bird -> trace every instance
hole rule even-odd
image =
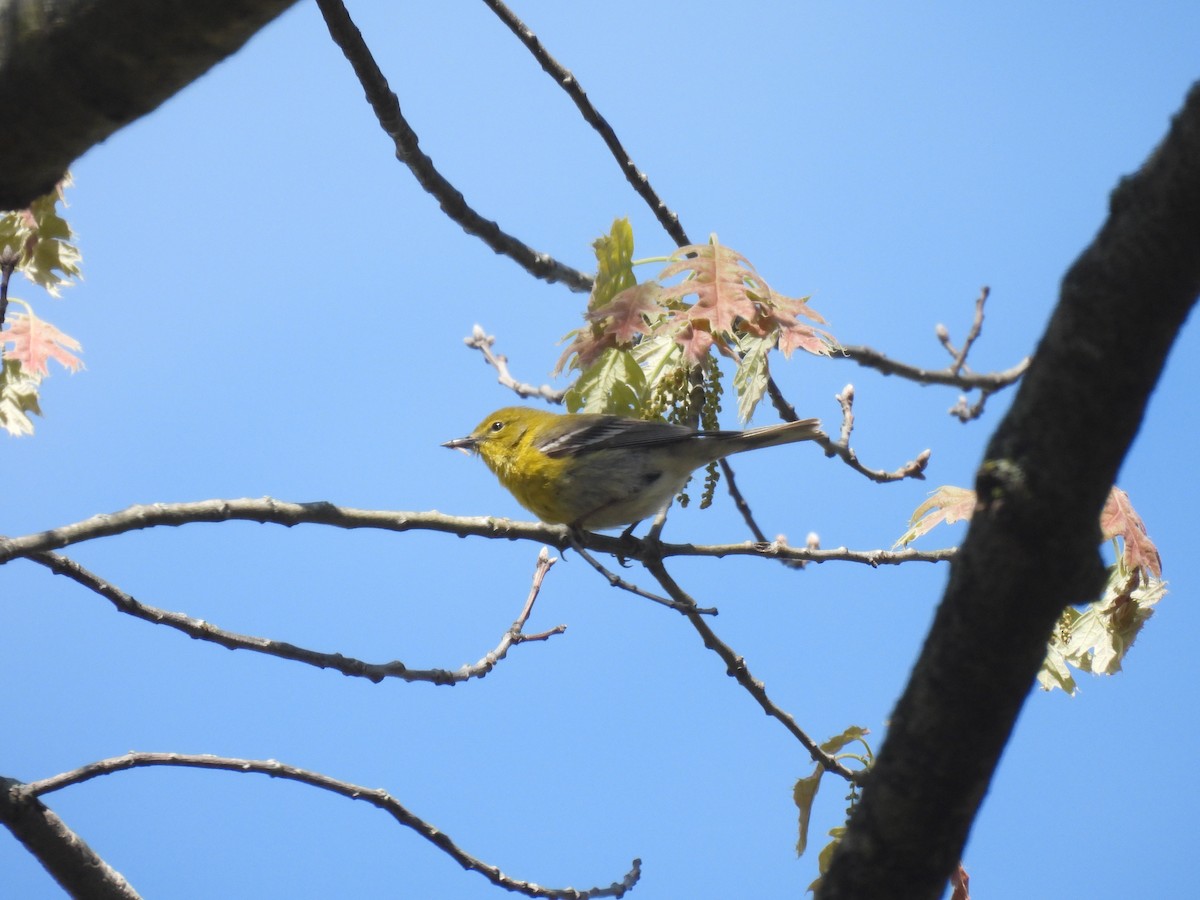
[[[543,522],[594,531],[628,525],[627,534],[639,522],[662,511],[681,490],[695,469],[738,452],[825,437],[818,420],[813,418],[741,431],[718,430],[702,431],[680,425],[602,414],[560,414],[531,407],[505,407],[486,416],[468,436],[444,442],[441,446],[480,456],[514,498]]]

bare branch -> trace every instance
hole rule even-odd
[[[935,335],[951,357],[951,364],[943,370],[928,370],[895,361],[868,347],[839,347],[840,355],[887,375],[895,374],[918,383],[956,386],[966,390],[979,390],[979,398],[972,404],[964,394],[948,412],[964,423],[974,420],[981,415],[990,396],[1018,381],[1028,368],[1031,361],[1029,357],[1007,370],[979,375],[972,372],[966,365],[967,355],[982,331],[985,305],[991,290],[984,286],[976,300],[974,319],[961,349],[955,349],[945,325],[936,325]]]
[[[539,551],[530,590],[523,609],[505,635],[498,647],[472,666],[464,668],[481,677],[491,671],[499,660],[505,657],[510,646],[521,643],[547,640],[551,637],[565,632],[567,627],[564,623],[545,631],[530,635],[524,634],[523,629],[532,611],[545,577],[549,570],[558,560],[549,556],[547,549],[543,546]]]
[[[935,331],[940,341],[950,354],[952,359],[951,371],[957,375],[964,371],[966,358],[973,344],[981,333],[984,315],[984,307],[990,294],[990,287],[983,286],[976,301],[974,318],[961,350],[955,350],[950,340],[949,333],[945,326],[940,324],[936,327]]]
[[[574,534],[569,527],[491,517],[461,517],[432,512],[379,511],[340,507],[326,501],[292,503],[268,498],[219,499],[171,504],[134,505],[116,513],[104,514],[46,531],[13,538],[0,538],[0,564],[92,540],[155,527],[234,521],[247,521],[293,526],[304,523],[351,529],[365,528],[396,532],[419,530],[496,539],[537,541],[561,550],[577,545],[628,559],[642,559],[651,552],[644,542],[590,532]],[[655,543],[652,548],[653,555],[664,557],[681,556],[719,557],[736,555],[817,562],[846,561],[875,566],[919,562],[943,562],[953,557],[954,549],[923,551],[850,550],[846,548],[827,550],[793,547],[777,541],[767,544],[749,542],[713,545]]]
[[[662,544],[659,553],[663,558],[691,556],[704,557],[748,556],[775,559],[787,559],[812,563],[847,562],[862,564],[875,568],[914,562],[937,563],[951,561],[957,552],[957,548],[944,548],[926,551],[907,549],[898,551],[888,550],[851,550],[844,547],[825,549],[808,546],[802,548],[789,546],[779,540],[766,543],[749,542],[713,545]],[[627,555],[631,559],[643,559],[646,551]]]
[[[580,111],[583,117],[599,134],[620,166],[627,180],[635,191],[648,205],[660,223],[678,246],[687,246],[693,243],[682,227],[676,214],[670,210],[652,188],[646,175],[639,170],[607,121],[594,107],[574,75],[553,58],[532,31],[501,0],[483,0],[530,51],[543,69],[564,89]]]
[[[493,250],[512,259],[533,276],[551,283],[562,282],[574,291],[588,293],[592,286],[592,277],[560,262],[547,254],[534,250],[517,238],[502,231],[496,222],[486,219],[469,206],[462,195],[435,167],[431,159],[420,150],[418,136],[403,116],[397,97],[392,91],[355,25],[340,0],[316,0],[331,35],[350,62],[383,129],[394,142],[398,159],[409,167],[419,184],[438,201],[443,212],[471,235],[479,238]]]
[[[694,599],[677,584],[667,571],[661,559],[651,557],[642,562],[669,595],[686,609],[685,616],[701,637],[705,647],[712,650],[724,661],[728,675],[733,678],[756,700],[766,713],[780,722],[805,748],[814,760],[827,771],[852,782],[862,777],[862,773],[852,772],[826,752],[799,727],[792,715],[776,705],[770,698],[763,683],[752,676],[744,659],[718,638],[707,621],[697,613],[698,607]]]
[[[853,428],[853,405],[854,393],[852,385],[848,385],[837,397],[842,413],[842,423],[839,437],[836,441],[828,437],[818,438],[813,441],[823,448],[827,456],[837,456],[857,472],[878,483],[888,483],[908,478],[923,480],[931,453],[927,448],[915,458],[892,471],[868,468],[859,461],[856,453],[849,445],[849,438]],[[769,377],[767,385],[768,394],[779,415],[786,421],[796,421],[798,417],[794,407],[786,399],[774,379]]]
[[[563,624],[541,635],[523,636],[521,630],[530,612],[545,573],[555,560],[547,558],[543,547],[531,592],[522,613],[502,638],[498,646],[473,665],[466,665],[455,671],[440,669],[423,670],[410,668],[400,661],[385,663],[369,663],[339,654],[323,653],[276,640],[240,634],[220,628],[206,621],[141,603],[127,593],[108,583],[73,560],[55,553],[32,553],[27,558],[48,568],[56,574],[65,576],[112,602],[118,611],[152,623],[173,628],[193,638],[210,642],[227,648],[248,650],[325,669],[333,669],[347,676],[362,677],[376,683],[390,677],[410,682],[428,682],[437,685],[451,685],[487,675],[514,644],[530,640],[542,640],[566,630]]]
[[[952,386],[967,390],[976,388],[996,391],[1015,383],[1029,367],[1030,358],[1026,358],[1011,368],[999,372],[985,373],[953,372],[953,364],[943,369],[925,369],[896,361],[869,347],[861,346],[839,346],[833,358],[846,358],[887,375],[895,375],[919,383]]]
[[[555,404],[561,404],[566,391],[552,388],[548,384],[538,387],[517,381],[509,372],[507,356],[494,354],[491,349],[496,337],[487,334],[481,326],[476,323],[470,336],[464,338],[464,342],[468,347],[479,350],[487,363],[496,369],[499,383],[512,390],[521,398],[539,397]]]
[[[768,539],[758,524],[753,512],[737,484],[734,470],[726,458],[719,461],[727,491],[752,534],[756,543],[763,544],[769,543]],[[799,569],[803,569],[807,563],[803,560],[785,558],[780,560],[785,567]]]
[[[982,388],[975,403],[970,403],[966,395],[961,395],[955,405],[949,409],[948,413],[956,417],[963,423],[979,418],[985,408],[986,402],[994,391],[987,388]]]
[[[866,467],[860,462],[854,449],[850,447],[849,440],[854,424],[853,408],[854,390],[853,385],[848,385],[835,398],[838,402],[842,412],[842,423],[838,440],[835,441],[826,437],[815,440],[824,449],[827,456],[838,456],[849,466],[877,483],[886,483],[910,478],[922,481],[932,452],[927,448],[910,461],[890,472]]]
[[[256,760],[192,754],[140,752],[131,752],[120,756],[100,760],[62,774],[27,784],[17,788],[25,797],[34,798],[105,775],[136,768],[155,766],[176,766],[219,770],[243,774],[260,774],[298,782],[354,800],[363,801],[389,814],[398,822],[423,837],[468,870],[477,872],[497,886],[532,897],[559,900],[580,900],[597,897],[621,897],[636,884],[640,877],[640,860],[634,860],[631,870],[622,880],[604,888],[547,888],[506,875],[500,869],[466,853],[446,834],[409,811],[387,792],[343,781],[321,773],[284,764],[274,760]]]
[[[69,896],[93,898],[97,900],[137,900],[140,896],[119,872],[112,868],[57,815],[27,791],[27,786],[11,778],[0,777],[0,821],[40,863]]]
[[[918,383],[952,386],[965,390],[979,389],[983,393],[973,414],[965,416],[958,411],[960,407],[966,408],[964,398],[951,412],[965,422],[979,415],[988,396],[1015,383],[1029,367],[1030,361],[1028,357],[1009,369],[998,372],[979,374],[973,373],[966,365],[967,355],[982,331],[985,305],[990,295],[990,289],[984,285],[975,302],[974,318],[961,349],[956,349],[951,342],[949,332],[943,324],[936,325],[935,335],[951,357],[951,363],[944,369],[930,370],[895,361],[868,346],[843,346],[838,348],[836,355],[888,375],[896,375]]]
[[[681,604],[676,600],[651,593],[623,579],[608,569],[591,555],[579,543],[575,543],[572,548],[590,565],[607,580],[610,586],[615,587],[665,606],[683,614],[694,612],[700,615],[717,615],[719,611],[715,608],[701,608],[693,604]]]

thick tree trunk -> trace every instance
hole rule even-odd
[[[1109,221],[1065,276],[1058,305],[1010,411],[993,437],[976,478],[980,504],[952,570],[946,594],[845,837],[818,894],[819,899],[939,898],[958,860],[1001,753],[1046,652],[1046,641],[1064,605],[1096,599],[1102,584],[1098,521],[1104,500],[1137,431],[1172,344],[1200,292],[1200,86],[1195,85],[1161,145],[1136,174],[1123,180],[1111,196]],[[1071,752],[1070,737],[1063,735],[1063,753]]]
[[[149,112],[245,44],[251,36],[296,0],[8,0],[0,0],[0,107],[4,112],[4,139],[0,143],[0,210],[19,209],[51,189],[75,159],[128,123]]]

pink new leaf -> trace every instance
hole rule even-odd
[[[769,322],[773,321],[779,329],[778,347],[787,358],[796,348],[818,355],[829,355],[835,342],[830,333],[800,321],[800,316],[814,323],[825,324],[825,319],[807,305],[807,298],[790,298],[773,292],[763,318]]]
[[[700,365],[713,343],[713,335],[708,331],[697,327],[690,322],[674,335],[674,339],[682,348],[685,361],[691,366]]]
[[[952,874],[950,881],[952,892],[951,900],[970,900],[969,886],[970,878],[961,861],[960,860],[956,872]]]
[[[589,311],[585,316],[590,322],[602,324],[605,335],[611,335],[619,343],[630,343],[636,335],[649,333],[656,322],[666,311],[657,298],[663,290],[658,283],[651,281],[636,285],[621,291],[611,301],[596,309]]]
[[[1161,578],[1161,558],[1157,547],[1149,538],[1144,522],[1133,507],[1126,492],[1114,486],[1110,492],[1101,516],[1101,528],[1105,539],[1121,537],[1124,547],[1124,559],[1128,569],[1140,568],[1150,572],[1157,578]]]
[[[940,523],[952,524],[957,521],[971,518],[975,506],[976,496],[974,491],[954,486],[946,485],[938,488],[930,495],[929,499],[917,508],[910,519],[910,529],[897,541],[895,546],[905,546],[917,538],[927,533]]]
[[[564,369],[571,368],[584,371],[607,350],[615,347],[615,340],[610,336],[606,336],[602,327],[593,325],[581,327],[565,336],[573,338],[558,360],[551,375],[557,377]]]
[[[74,373],[82,367],[82,361],[70,351],[82,349],[79,342],[62,332],[50,323],[39,319],[31,313],[26,314],[18,313],[10,316],[10,327],[0,334],[0,343],[13,345],[11,350],[6,351],[6,355],[20,363],[24,372],[37,375],[49,375],[47,361],[52,358]]]
[[[558,375],[570,363],[570,367],[582,371],[587,370],[606,350],[619,348],[628,349],[639,334],[648,334],[667,311],[657,301],[662,287],[654,282],[646,282],[620,291],[609,301],[585,313],[588,324],[572,333],[573,339],[557,362],[553,374]]]
[[[661,299],[665,301],[681,299],[695,293],[697,300],[680,316],[692,321],[707,320],[712,332],[732,332],[737,319],[752,320],[758,311],[749,294],[751,286],[766,291],[770,291],[744,257],[732,250],[714,243],[680,248],[672,255],[676,261],[667,266],[659,275],[659,281],[689,271],[691,277],[676,285],[664,287]]]

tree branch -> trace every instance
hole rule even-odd
[[[952,386],[965,390],[979,389],[984,393],[978,404],[979,408],[970,418],[978,417],[987,396],[1015,383],[1024,374],[1030,363],[1029,357],[1005,371],[980,374],[972,373],[965,365],[970,350],[982,332],[985,305],[990,295],[990,289],[984,286],[976,300],[973,320],[961,348],[956,349],[951,342],[948,330],[940,323],[934,330],[939,341],[951,356],[951,363],[944,369],[930,370],[895,361],[868,346],[844,346],[837,349],[835,356],[852,360],[865,367],[876,369],[885,375],[896,375],[920,384],[934,384]]]
[[[864,346],[839,346],[833,354],[834,358],[843,358],[851,360],[865,367],[875,369],[885,375],[895,375],[922,384],[935,384],[970,389],[978,388],[994,391],[1015,383],[1029,367],[1031,361],[1028,357],[1009,369],[990,373],[954,372],[954,363],[942,369],[927,369],[894,360],[872,348]]]
[[[148,113],[245,44],[261,28],[293,4],[296,0],[210,0],[204,3],[177,0],[0,0],[0,109],[4,109],[4,140],[0,144],[0,210],[21,209],[53,188],[74,160],[127,124]]]
[[[706,648],[714,651],[726,665],[726,673],[748,692],[768,715],[780,722],[804,747],[815,761],[827,771],[852,782],[861,777],[863,773],[849,770],[840,762],[821,748],[798,724],[793,716],[774,703],[767,693],[764,683],[754,678],[743,658],[717,636],[707,621],[699,614],[700,610],[694,599],[679,586],[667,571],[661,560],[653,557],[643,561],[645,566],[673,600],[683,608],[685,617],[701,637]]]
[[[835,396],[839,403],[842,413],[842,422],[838,440],[827,437],[814,439],[814,443],[821,447],[829,457],[836,456],[853,469],[876,483],[887,483],[910,478],[922,480],[932,452],[927,449],[895,470],[891,471],[866,467],[858,460],[857,453],[849,446],[849,438],[853,428],[853,403],[854,393],[852,385],[847,385],[843,392]],[[786,422],[796,422],[798,418],[795,408],[785,397],[773,377],[768,376],[767,393],[778,415]]]
[[[291,503],[267,497],[137,505],[38,533],[12,538],[0,537],[0,564],[104,537],[108,537],[154,527],[178,527],[191,524],[242,521],[277,524],[289,527],[307,523],[350,529],[365,528],[396,532],[420,530],[507,540],[532,540],[561,550],[577,545],[629,559],[681,556],[703,557],[750,556],[771,559],[789,559],[820,563],[838,561],[859,563],[874,567],[915,562],[944,562],[957,552],[952,548],[925,551],[851,550],[843,547],[829,550],[792,547],[781,542],[704,545],[645,542],[591,532],[574,534],[569,527],[491,517],[461,517],[432,512],[379,511],[340,507],[326,501]]]
[[[398,660],[387,663],[369,663],[339,654],[325,653],[270,639],[240,634],[220,628],[206,621],[141,603],[127,593],[108,583],[73,560],[55,553],[34,553],[27,556],[30,560],[46,567],[56,574],[65,576],[110,601],[119,611],[151,623],[173,628],[195,639],[207,641],[227,648],[248,650],[325,669],[333,669],[347,676],[362,677],[376,683],[390,677],[410,682],[428,682],[437,685],[453,685],[487,675],[515,644],[535,640],[543,640],[566,630],[563,624],[541,634],[526,636],[522,632],[546,572],[556,560],[549,558],[543,547],[524,609],[496,647],[473,665],[465,665],[454,671],[442,669],[411,669]]]
[[[559,900],[584,900],[596,897],[621,897],[636,884],[640,877],[640,860],[634,860],[632,867],[622,880],[604,888],[547,888],[506,875],[500,869],[466,853],[446,834],[409,811],[386,791],[349,783],[321,773],[284,764],[274,760],[257,760],[177,753],[129,752],[121,756],[100,760],[63,774],[12,788],[26,804],[42,795],[106,775],[135,768],[155,766],[173,766],[212,769],[244,774],[259,774],[298,782],[354,800],[364,801],[389,814],[398,822],[423,837],[467,870],[477,872],[497,886],[532,897]],[[85,892],[76,896],[99,896]]]
[[[483,355],[485,362],[495,368],[498,382],[503,386],[509,388],[521,398],[538,397],[556,405],[562,404],[566,389],[554,389],[548,385],[535,386],[517,381],[509,372],[507,355],[493,353],[491,349],[495,342],[495,337],[486,333],[480,325],[473,326],[472,334],[464,339],[464,343],[470,348],[478,350]]]
[[[647,591],[613,573],[597,560],[583,547],[577,543],[572,547],[585,561],[613,587],[623,590],[686,615],[691,612],[701,615],[718,615],[717,608],[702,608],[693,603],[681,603],[673,598],[660,596]]]
[[[892,471],[868,468],[859,461],[856,451],[848,444],[854,423],[853,408],[854,390],[852,385],[847,385],[835,398],[838,402],[842,412],[842,422],[837,440],[833,440],[827,436],[818,438],[813,441],[825,450],[827,456],[836,456],[853,469],[876,483],[886,483],[908,479],[922,480],[932,452],[928,449],[924,450],[913,459]],[[789,403],[786,408],[794,411]]]
[[[38,861],[70,897],[94,898],[98,900],[139,900],[140,896],[126,880],[100,857],[58,816],[28,792],[28,786],[10,778],[0,776],[0,821]]]
[[[682,227],[676,214],[668,208],[651,186],[647,177],[636,165],[620,142],[611,126],[592,104],[574,75],[551,56],[534,33],[501,0],[483,0],[523,43],[541,66],[570,97],[581,113],[585,121],[597,131],[619,165],[632,188],[648,205],[657,219],[678,246],[687,246],[693,243]]]
[[[408,166],[420,185],[437,200],[443,212],[471,235],[479,238],[496,253],[508,256],[533,276],[551,283],[562,282],[574,291],[586,293],[591,290],[592,277],[562,263],[547,254],[534,250],[517,238],[501,230],[496,222],[486,219],[469,206],[462,195],[435,167],[431,159],[420,150],[418,137],[402,114],[397,96],[391,89],[341,0],[316,0],[331,35],[349,61],[382,128],[394,142],[397,158]]]
[[[974,318],[961,349],[955,349],[951,342],[949,332],[944,325],[939,324],[935,331],[939,340],[953,359],[950,369],[956,376],[964,371],[967,356],[971,348],[981,333],[984,316],[984,308],[987,300],[990,295],[990,287],[983,286],[976,301]]]
[[[1106,497],[1137,430],[1175,337],[1200,293],[1200,85],[1195,84],[1161,144],[1137,173],[1122,180],[1111,196],[1108,221],[1063,279],[1060,300],[1011,408],[991,440],[975,486],[981,498],[916,668],[891,718],[891,728],[818,894],[820,900],[939,897],[956,865],[999,758],[1044,657],[1047,639],[1065,604],[1093,600],[1103,583],[1097,522]]]

